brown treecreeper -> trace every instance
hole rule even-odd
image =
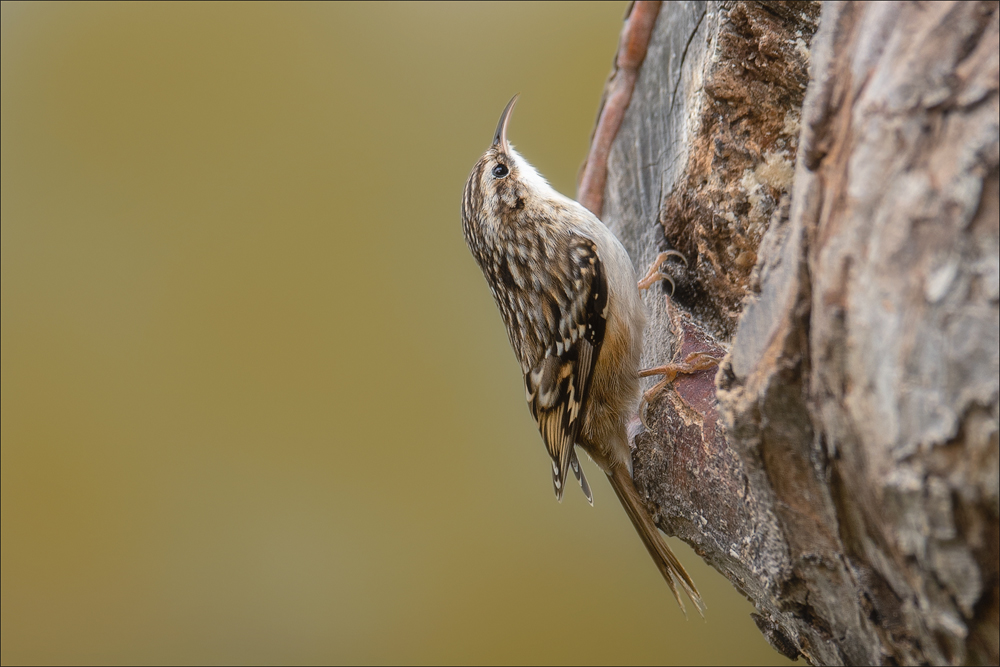
[[[605,225],[582,205],[556,192],[508,143],[507,130],[516,95],[503,111],[492,144],[472,170],[464,189],[462,216],[464,236],[491,289],[523,373],[527,402],[552,461],[552,477],[557,499],[562,499],[570,469],[592,504],[592,493],[574,449],[579,445],[606,474],[624,508],[681,607],[680,587],[702,612],[704,606],[695,585],[663,539],[633,483],[628,427],[640,407],[640,381],[639,360],[646,317],[639,291],[666,277],[658,267],[676,251],[663,252],[640,285],[626,250]],[[716,361],[699,358],[644,371],[640,375],[665,375],[655,390],[669,383],[677,373],[692,372]]]

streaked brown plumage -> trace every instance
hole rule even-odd
[[[491,289],[524,377],[526,399],[552,461],[552,475],[557,499],[562,498],[569,469],[592,504],[592,492],[574,451],[580,445],[605,473],[640,536],[683,609],[678,584],[701,610],[703,606],[694,584],[659,533],[633,484],[631,451],[626,426],[635,415],[640,400],[638,367],[645,316],[632,264],[624,248],[603,223],[581,205],[558,193],[511,147],[507,139],[507,127],[517,96],[505,107],[491,145],[473,169],[464,189],[462,217],[464,236]]]

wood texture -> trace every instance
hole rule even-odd
[[[639,0],[630,6],[626,16],[612,73],[609,77],[601,102],[596,126],[591,139],[591,147],[580,174],[577,200],[598,216],[601,216],[607,172],[607,158],[613,142],[618,133],[624,114],[629,106],[640,68],[647,52],[650,38],[662,3],[655,0]]]
[[[720,369],[681,377],[649,405],[649,431],[636,439],[635,478],[661,528],[684,539],[755,604],[757,625],[778,651],[816,663],[997,663],[1000,613],[998,462],[1000,184],[997,3],[829,3],[684,2],[664,4],[658,15],[628,104],[607,154],[602,217],[622,240],[642,274],[657,252],[673,246],[691,260],[672,266],[678,289],[671,300],[657,287],[645,295],[650,317],[642,364],[652,367],[699,350],[727,356]]]

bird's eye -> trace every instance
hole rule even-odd
[[[509,170],[506,166],[502,164],[497,164],[492,170],[492,174],[495,178],[499,179],[503,178],[509,174]]]

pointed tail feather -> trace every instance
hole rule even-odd
[[[682,611],[686,615],[686,609],[678,589],[678,584],[695,605],[703,617],[705,606],[692,580],[662,537],[641,500],[628,471],[624,467],[618,466],[609,475],[609,479],[619,499],[647,549],[674,595]]]

